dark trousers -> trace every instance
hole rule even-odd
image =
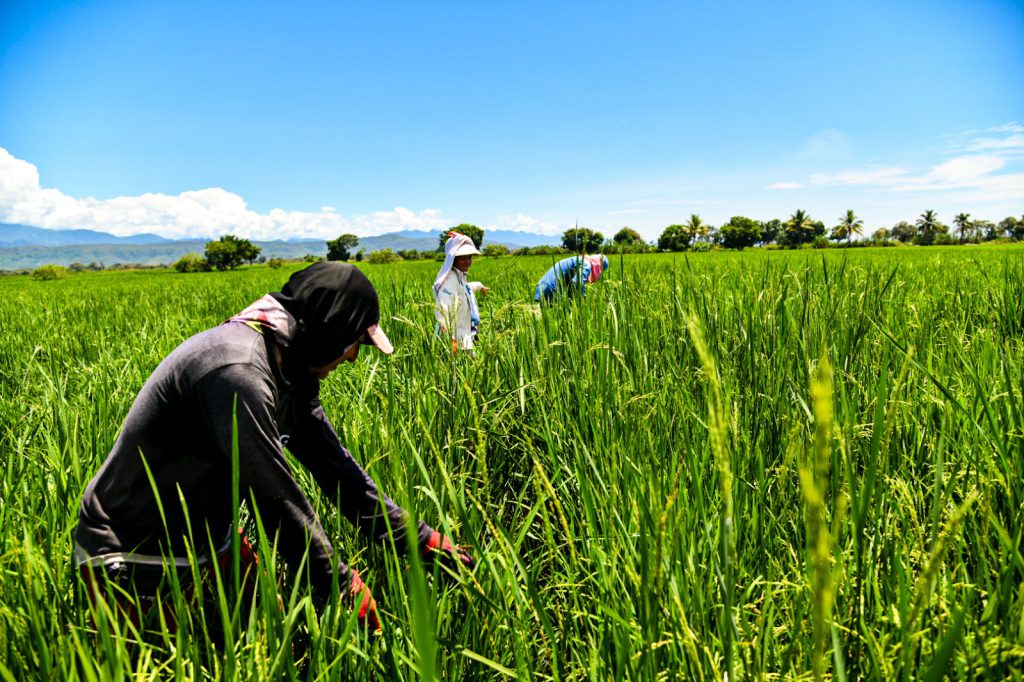
[[[175,633],[178,628],[168,571],[175,571],[184,601],[192,610],[204,609],[210,636],[222,635],[218,610],[218,593],[215,583],[218,571],[223,585],[229,585],[232,574],[232,552],[229,548],[217,554],[215,560],[198,567],[198,585],[191,567],[175,567],[171,564],[156,565],[122,562],[101,566],[82,565],[78,568],[87,588],[87,593],[95,619],[103,603],[109,605],[113,616],[120,624],[130,624],[140,631],[161,627],[160,618],[164,620],[168,632]],[[243,604],[251,603],[257,583],[258,558],[252,545],[240,530],[240,575]]]

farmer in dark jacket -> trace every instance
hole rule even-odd
[[[356,267],[323,261],[294,274],[280,292],[264,296],[229,321],[186,340],[157,367],[140,392],[107,459],[84,493],[76,535],[75,562],[96,584],[111,580],[139,595],[144,611],[151,605],[167,564],[179,566],[178,573],[188,580],[186,538],[191,536],[200,566],[229,566],[232,529],[232,423],[237,423],[240,500],[253,502],[271,539],[276,533],[279,551],[291,568],[298,571],[303,560],[312,587],[319,598],[327,598],[335,575],[340,591],[348,594],[363,623],[378,630],[375,602],[356,571],[341,563],[283,454],[284,446],[310,473],[339,511],[366,534],[381,542],[392,536],[401,552],[412,546],[428,560],[439,558],[453,567],[476,565],[470,555],[421,521],[416,537],[407,537],[406,513],[387,497],[339,441],[318,399],[319,382],[341,363],[355,361],[362,343],[389,355],[393,349],[379,324],[378,297],[372,285]],[[250,543],[242,537],[242,563],[256,563]],[[216,546],[205,553],[207,532]]]

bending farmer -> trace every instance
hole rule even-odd
[[[362,343],[390,355],[393,347],[380,327],[377,292],[361,271],[347,264],[320,262],[294,274],[279,292],[264,296],[229,321],[186,340],[159,364],[139,393],[104,464],[87,487],[81,503],[75,549],[76,563],[96,589],[108,580],[139,596],[142,612],[160,602],[157,593],[166,566],[176,566],[184,581],[189,578],[187,540],[192,535],[198,562],[207,572],[214,561],[224,567],[231,554],[232,518],[232,422],[237,421],[240,501],[253,501],[270,538],[277,536],[278,550],[293,571],[299,571],[303,561],[312,587],[319,600],[329,597],[334,576],[342,593],[348,595],[363,624],[379,630],[374,600],[357,573],[340,561],[285,458],[283,446],[308,470],[328,499],[361,531],[382,543],[392,536],[402,552],[412,546],[430,560],[439,559],[453,567],[474,567],[473,558],[421,521],[416,537],[407,537],[406,513],[387,497],[340,442],[319,401],[320,381],[343,362],[355,362]],[[242,537],[242,559],[256,563],[250,543]],[[215,546],[206,550],[208,536]]]
[[[458,349],[471,350],[479,329],[480,319],[475,293],[479,291],[484,298],[490,290],[480,282],[468,280],[467,274],[474,255],[480,255],[470,237],[451,231],[445,246],[445,259],[433,286],[436,305],[435,313],[439,330],[445,338],[451,338],[453,351]]]
[[[607,258],[602,255],[579,255],[563,259],[554,264],[543,276],[536,287],[535,296],[536,301],[544,300],[550,302],[559,296],[571,297],[578,293],[584,297],[586,285],[597,281],[609,266]]]

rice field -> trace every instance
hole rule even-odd
[[[482,330],[475,356],[455,356],[434,336],[431,289],[437,262],[361,265],[381,294],[384,326],[397,350],[389,359],[367,351],[325,382],[321,398],[343,441],[394,500],[471,547],[480,564],[472,577],[447,582],[386,547],[371,546],[336,514],[301,467],[296,470],[336,549],[363,575],[382,609],[383,635],[366,635],[336,602],[317,612],[302,584],[272,560],[273,539],[261,534],[251,513],[242,513],[267,569],[251,609],[225,589],[221,604],[222,641],[178,598],[178,627],[142,632],[90,608],[71,556],[79,496],[110,448],[134,396],[157,363],[182,340],[223,320],[285,281],[290,271],[255,267],[226,273],[86,272],[53,282],[0,277],[0,677],[8,680],[235,679],[442,679],[639,680],[1024,678],[1024,247],[1002,246],[610,256],[611,267],[584,299],[540,310],[531,297],[550,257],[477,259],[469,274],[493,289],[481,306]]]

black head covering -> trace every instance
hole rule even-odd
[[[296,320],[299,330],[287,349],[291,361],[310,367],[323,366],[336,359],[372,325],[379,322],[379,309],[377,293],[365,275],[354,266],[335,262],[318,262],[293,274],[280,292],[270,293]]]

